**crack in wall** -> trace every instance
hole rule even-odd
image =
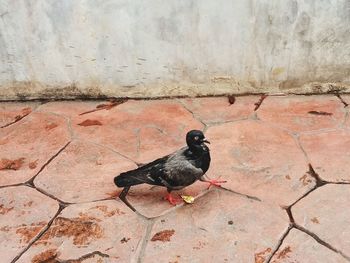
[[[62,204],[59,204],[59,206],[58,210],[48,223],[33,240],[30,242],[29,243],[26,248],[25,248],[10,262],[13,263],[14,263],[20,259],[26,251],[28,251],[33,244],[37,241],[48,231],[51,226],[53,222],[57,217],[63,210],[66,206]]]

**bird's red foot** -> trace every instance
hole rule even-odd
[[[203,181],[209,183],[209,185],[207,189],[209,189],[211,186],[222,187],[221,185],[222,183],[226,183],[228,181],[223,180],[219,180],[211,179],[213,180]]]
[[[178,204],[179,202],[179,200],[175,198],[169,193],[168,193],[165,198],[165,200],[168,200],[170,204],[174,205],[174,206]]]

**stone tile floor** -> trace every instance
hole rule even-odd
[[[226,97],[169,100],[83,101],[0,103],[0,262],[38,263],[43,262],[87,263],[96,262],[273,262],[350,262],[350,256],[350,128],[349,111],[350,95],[325,95],[321,96],[258,96],[236,97],[232,105]],[[213,178],[220,178],[228,181],[223,188],[207,188],[206,184],[199,182],[180,192],[196,196],[195,203],[171,207],[163,198],[166,189],[144,185],[133,188],[127,196],[138,212],[134,213],[116,197],[120,191],[113,184],[113,176],[170,153],[183,146],[185,134],[189,129],[202,129],[211,143],[212,162],[208,175]]]

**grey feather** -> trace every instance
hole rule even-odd
[[[179,186],[176,186],[176,189],[180,189],[192,183],[200,178],[204,174],[202,169],[195,167],[193,161],[186,159],[184,153],[189,147],[185,147],[172,154],[169,158],[165,164],[165,173],[167,178],[164,178],[168,181],[178,182]],[[168,186],[165,181],[164,185],[165,184],[168,188],[170,185]],[[174,188],[174,186],[171,187]]]

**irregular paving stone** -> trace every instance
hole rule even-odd
[[[170,153],[185,145],[185,136],[188,131],[192,129],[202,129],[203,125],[193,118],[192,114],[185,109],[180,103],[169,100],[158,100],[140,101],[130,100],[109,110],[103,110],[94,112],[80,116],[78,114],[87,109],[85,104],[80,104],[81,108],[74,109],[70,108],[63,112],[72,118],[72,127],[76,136],[100,144],[112,147],[119,152],[140,163],[145,163],[162,156]],[[55,105],[39,108],[44,111],[59,112],[62,114],[62,109],[55,110],[55,108],[61,108],[63,104],[56,103]],[[88,119],[95,121],[99,121],[102,125],[85,127],[78,125]]]
[[[236,97],[234,104],[230,105],[227,97],[196,98],[186,99],[180,100],[194,115],[207,124],[214,123],[219,123],[237,120],[241,119],[246,118],[251,115],[254,111],[255,106],[254,104],[259,100],[259,96],[251,96],[247,97]]]
[[[315,171],[319,174],[322,179],[330,181],[350,182],[350,168],[348,164],[350,159],[350,131],[336,130],[337,131],[332,131],[315,134],[306,134],[301,136],[300,139],[301,144],[306,152]]]
[[[74,141],[69,145],[38,175],[34,181],[35,185],[63,201],[73,203],[97,200],[110,197],[109,193],[117,189],[113,180],[115,176],[125,171],[137,168],[135,164],[127,159],[103,147],[80,141]]]
[[[320,96],[287,96],[283,97],[279,96],[270,96],[265,99],[258,111],[259,118],[279,126],[287,129],[291,131],[300,132],[324,129],[329,128],[334,128],[340,125],[344,119],[345,113],[343,105],[339,100],[339,99],[332,95],[324,95]],[[314,114],[310,114],[309,112],[314,112]],[[317,112],[322,114],[320,116]],[[327,115],[328,113],[332,115]]]
[[[24,121],[0,130],[0,168],[0,185],[7,185],[25,182],[34,176],[50,158],[56,154],[65,145],[69,142],[70,138],[66,122],[64,118],[50,114],[35,112],[26,117]],[[14,166],[8,165],[14,162]]]
[[[350,215],[348,207],[349,207],[350,193],[350,185],[333,185],[329,184],[322,187],[313,192],[304,198],[293,207],[292,211],[296,222],[315,234],[323,240],[337,249],[341,251],[350,257]]]
[[[274,128],[260,121],[246,120],[233,123],[229,123],[209,128],[205,136],[211,141],[210,145],[212,160],[211,166],[209,169],[210,176],[214,178],[219,177],[228,181],[223,186],[237,192],[246,194],[283,205],[289,205],[315,185],[314,179],[307,173],[308,167],[303,153],[294,140],[288,133],[276,128]]]
[[[141,218],[127,208],[120,202],[111,200],[107,201],[95,202],[69,206],[63,210],[53,222],[48,231],[38,240],[34,243],[31,247],[18,261],[23,263],[34,262],[42,262],[46,259],[51,258],[51,262],[82,259],[86,257],[90,259],[90,262],[128,262],[136,257],[136,250],[145,232],[147,223]]]
[[[0,127],[4,127],[16,122],[20,120],[24,117],[31,113],[37,106],[38,103],[28,102],[23,102],[19,103],[15,102],[1,102],[0,105]]]
[[[277,206],[272,206],[262,202],[256,201],[224,191],[218,191],[216,190],[209,193],[197,200],[191,205],[187,205],[157,220],[151,232],[150,239],[147,244],[142,262],[153,262],[156,260],[160,262],[254,262],[255,254],[268,247],[270,252],[265,256],[267,257],[278,242],[279,239],[288,226],[288,219],[285,212]]]
[[[0,189],[0,250],[1,262],[10,262],[39,234],[58,210],[59,207],[57,202],[41,194],[34,189],[23,186],[18,186],[16,187],[9,187]]]
[[[271,263],[294,263],[298,262],[309,263],[319,262],[336,263],[349,262],[340,255],[336,253],[324,246],[315,241],[312,237],[302,232],[295,229],[292,229],[284,240],[283,243],[271,260]],[[260,263],[259,261],[256,263]],[[263,261],[260,262],[263,263]]]

